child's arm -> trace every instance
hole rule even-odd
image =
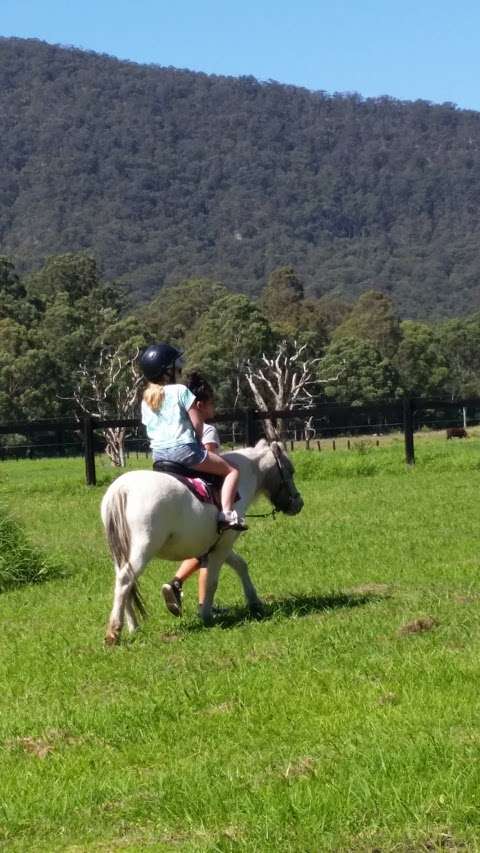
[[[219,453],[220,443],[218,433],[216,429],[213,425],[204,422],[204,426],[202,438],[202,442],[204,446],[207,450],[215,453]]]
[[[196,434],[200,443],[202,441],[203,427],[203,421],[198,411],[193,404],[188,410],[188,415]]]

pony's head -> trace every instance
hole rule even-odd
[[[294,483],[294,466],[280,443],[275,441],[269,444],[264,438],[257,443],[256,448],[262,451],[262,457],[260,466],[263,476],[262,490],[266,493],[275,509],[289,515],[295,515],[299,513],[305,504]]]

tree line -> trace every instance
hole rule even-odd
[[[480,313],[454,319],[431,322],[400,319],[392,298],[371,289],[352,302],[329,296],[319,298],[306,295],[300,277],[292,267],[278,268],[270,275],[257,299],[229,291],[224,284],[208,279],[188,279],[161,290],[149,303],[129,307],[117,288],[101,280],[94,258],[83,254],[66,254],[50,257],[39,271],[20,276],[9,258],[0,256],[0,422],[72,416],[91,409],[105,417],[134,412],[141,386],[136,360],[141,347],[160,339],[179,346],[186,354],[187,368],[204,372],[216,388],[217,408],[226,409],[258,406],[251,379],[272,408],[279,408],[273,389],[275,363],[288,365],[294,382],[307,370],[305,389],[292,403],[334,401],[356,405],[404,395],[453,398],[480,395]],[[266,383],[258,381],[262,371]]]

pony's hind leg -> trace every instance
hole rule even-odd
[[[113,605],[109,620],[105,637],[105,643],[112,646],[118,642],[122,631],[127,600],[135,580],[131,565],[127,564],[121,568],[115,565],[115,575],[114,598]]]
[[[105,639],[106,645],[115,645],[119,640],[125,617],[130,632],[135,630],[138,625],[136,613],[145,616],[146,611],[141,597],[138,590],[137,581],[147,564],[151,556],[146,542],[140,541],[132,550],[128,562],[120,568],[115,564],[115,574],[114,601],[107,628]]]
[[[137,630],[138,626],[138,621],[136,613],[132,596],[132,591],[130,590],[126,597],[125,604],[125,620],[129,633],[133,633]]]
[[[132,585],[126,598],[125,607],[125,618],[129,632],[132,633],[136,631],[139,623],[138,616],[145,618],[147,614],[144,603],[136,582],[135,581]]]

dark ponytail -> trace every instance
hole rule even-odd
[[[192,371],[186,379],[187,386],[199,402],[206,402],[214,399],[213,389],[207,380],[200,374],[198,372]]]

